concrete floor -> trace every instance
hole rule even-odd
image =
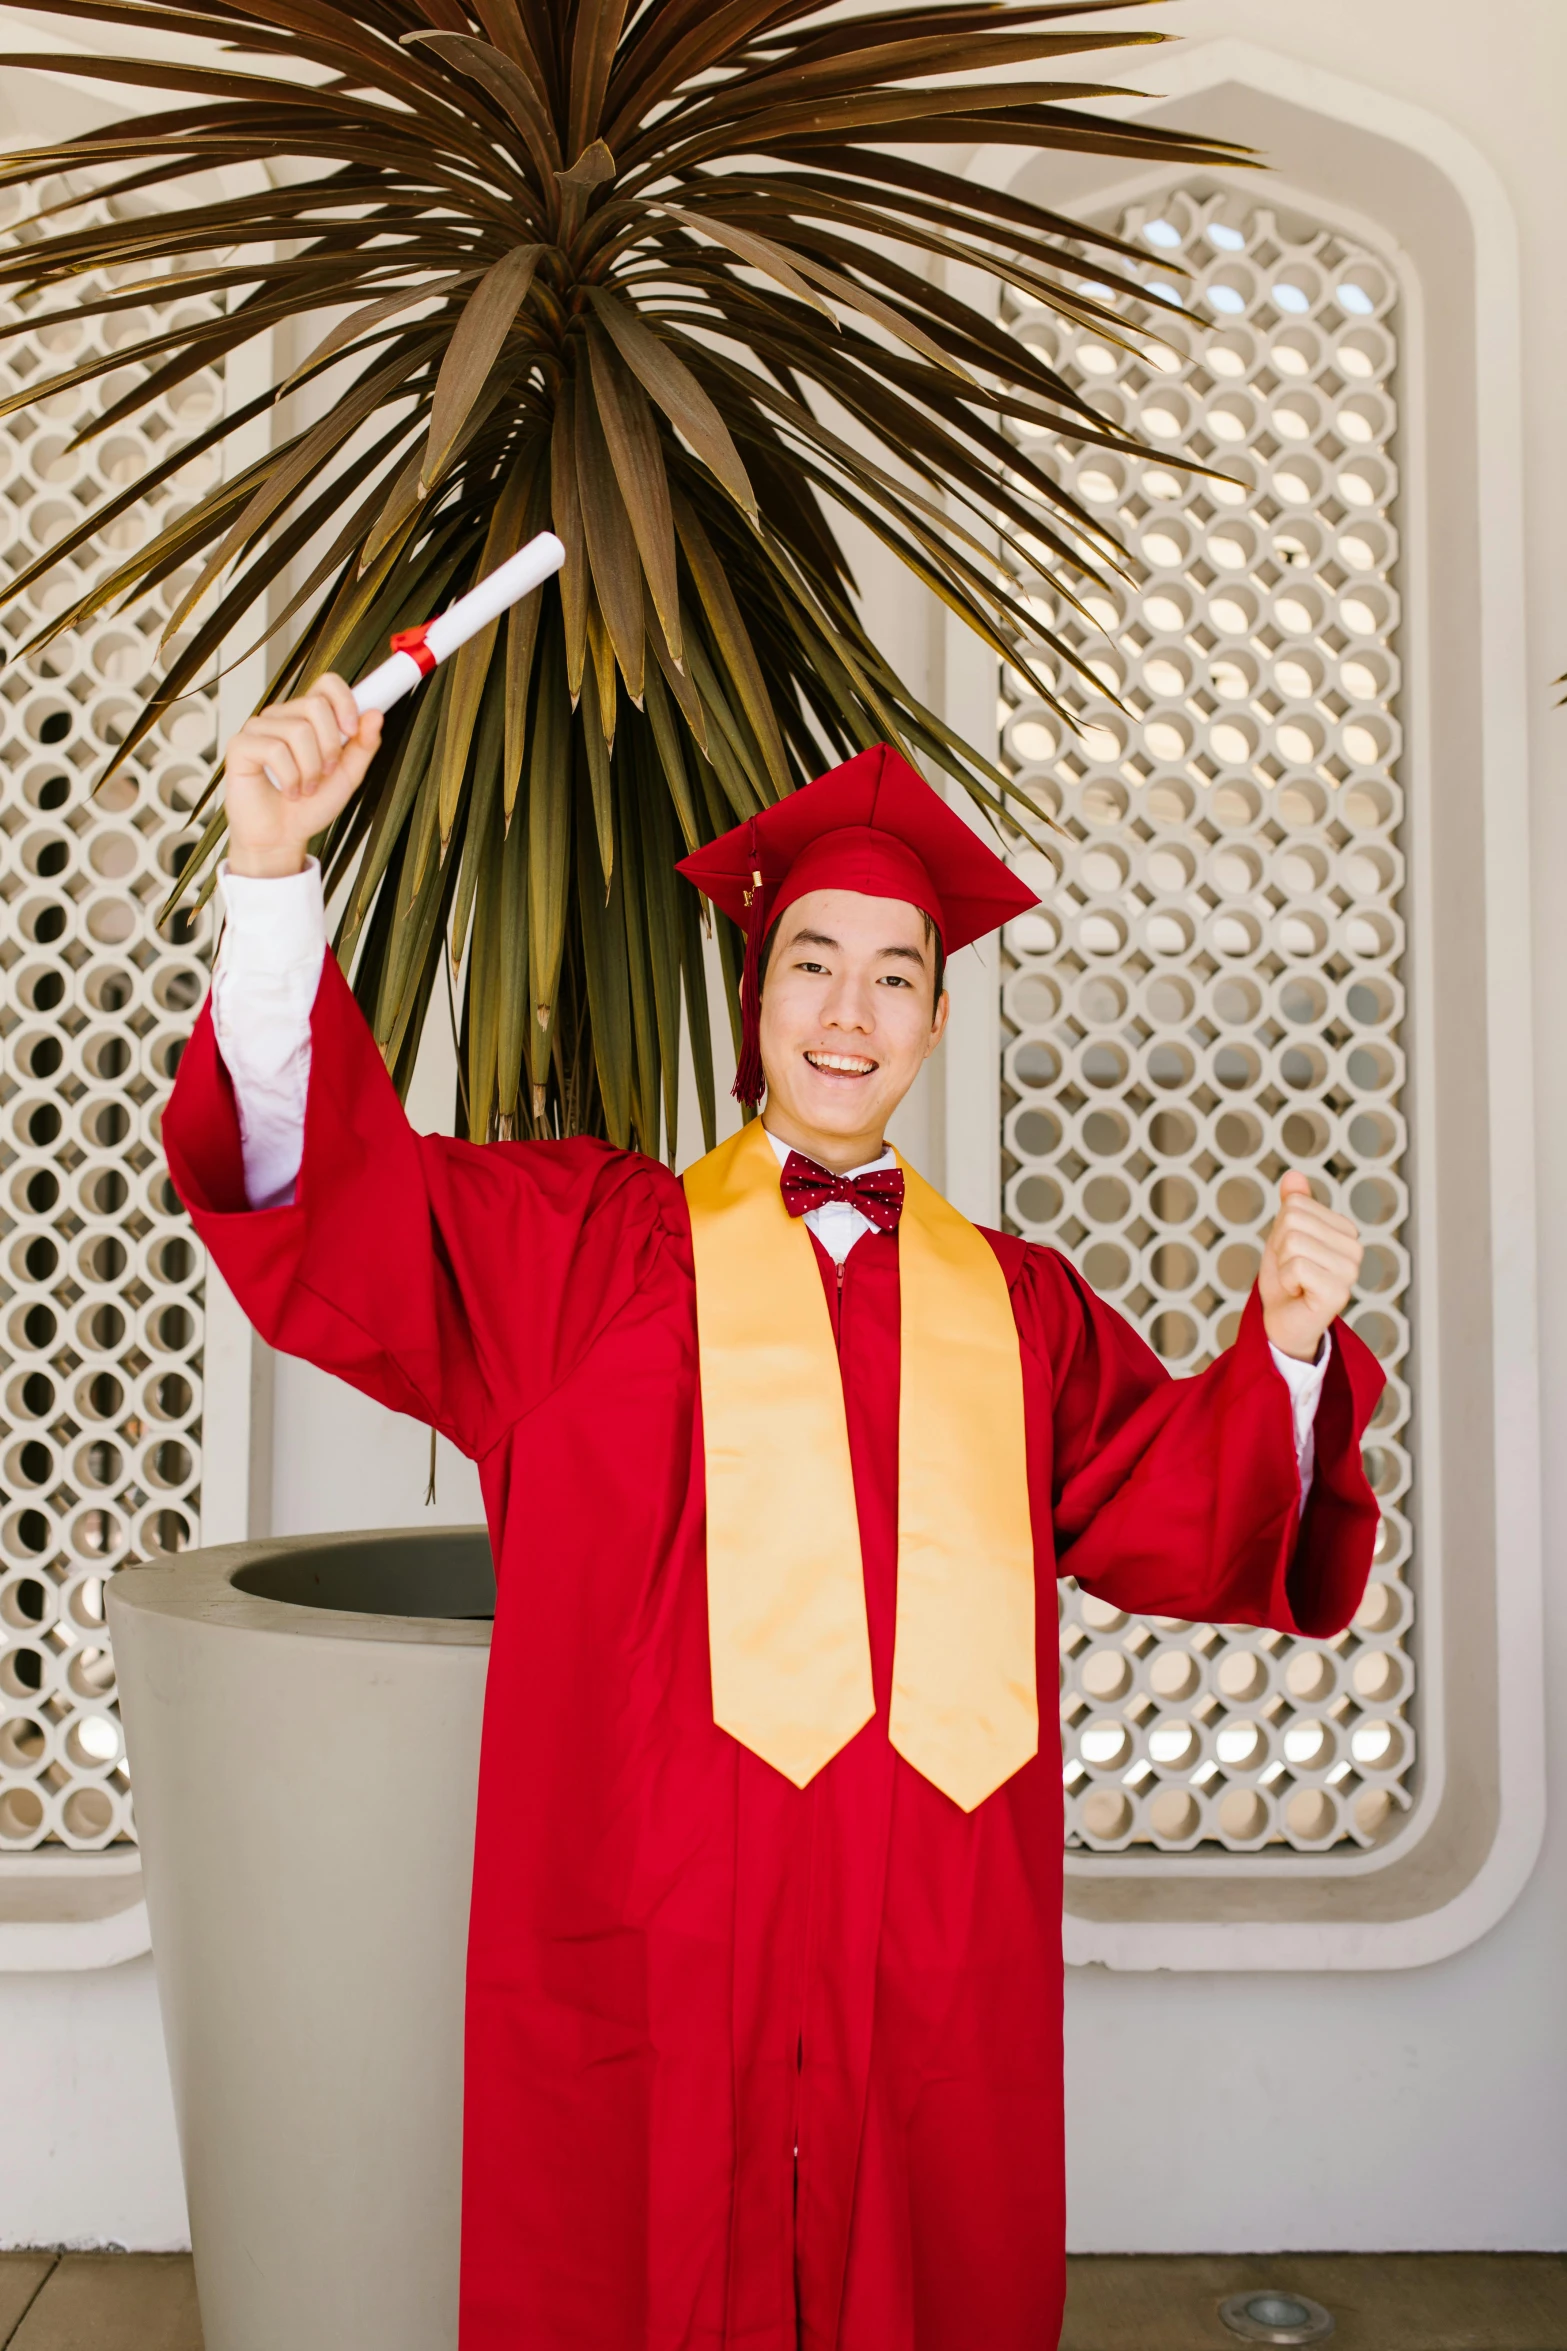
[[[1272,2287],[1302,2294],[1326,2307],[1336,2319],[1331,2351],[1567,2351],[1567,2255],[1459,2255],[1079,2258],[1070,2264],[1069,2301],[1060,2351],[1237,2351],[1236,2340],[1218,2320],[1219,2304],[1230,2295]]]
[[[190,2259],[184,2255],[14,2253],[0,2254],[0,2346],[5,2351],[203,2351]]]
[[[1567,2351],[1567,2256],[1395,2255],[1075,2259],[1061,2351],[1235,2351],[1235,2341],[1218,2322],[1218,2304],[1229,2295],[1270,2285],[1307,2294],[1335,2313],[1334,2351]],[[0,2351],[203,2351],[192,2274],[184,2255],[0,2253]]]

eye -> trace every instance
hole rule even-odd
[[[903,974],[889,973],[882,976],[882,984],[899,989],[909,989],[913,983]]]
[[[818,962],[804,960],[796,964],[796,969],[810,974],[824,974],[826,970],[825,966]]]

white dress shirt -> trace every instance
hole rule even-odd
[[[226,919],[212,981],[212,1014],[217,1041],[232,1082],[240,1131],[247,1199],[253,1209],[291,1204],[302,1155],[311,1052],[310,1019],[326,950],[326,924],[319,865],[312,859],[299,875],[270,879],[236,876],[224,865],[221,870]]]
[[[217,1040],[234,1089],[248,1202],[258,1210],[291,1203],[301,1161],[310,1064],[310,1018],[326,948],[326,927],[319,868],[313,859],[299,875],[270,879],[235,876],[224,865],[222,879],[227,916],[213,978],[213,1017]],[[1274,1362],[1290,1393],[1302,1496],[1309,1490],[1314,1466],[1314,1423],[1332,1343],[1326,1337],[1315,1363],[1304,1363],[1270,1346]],[[879,1229],[849,1202],[833,1201],[805,1213],[805,1223],[840,1267],[861,1236]],[[854,1174],[895,1166],[896,1154],[889,1149]],[[792,1147],[768,1134],[782,1167]]]

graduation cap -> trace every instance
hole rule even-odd
[[[767,933],[787,907],[811,891],[837,889],[909,902],[930,918],[948,955],[1038,903],[1036,896],[891,746],[877,745],[833,769],[677,863],[677,868],[747,934],[741,987],[742,1046],[733,1092],[739,1101],[756,1108],[764,1093],[759,1044],[760,954]]]

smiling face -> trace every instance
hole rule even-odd
[[[839,1172],[878,1156],[888,1121],[938,1042],[947,1021],[948,996],[934,1002],[937,942],[920,910],[908,903],[838,889],[808,893],[786,908],[775,928],[761,1002],[760,1043],[767,1088],[764,1123],[778,1138]]]

